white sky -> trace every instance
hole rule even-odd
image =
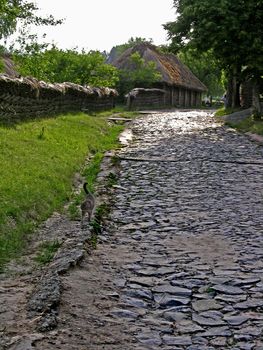
[[[147,39],[152,38],[155,45],[163,44],[167,43],[167,34],[161,25],[175,19],[175,10],[173,7],[173,0],[69,0],[35,0],[35,2],[41,10],[41,14],[52,14],[56,18],[65,18],[65,24],[54,27],[37,28],[36,32],[40,34],[47,33],[46,41],[55,43],[59,48],[66,49],[70,49],[76,47],[80,49],[91,50],[109,51],[113,46],[125,43],[131,37],[142,37]]]

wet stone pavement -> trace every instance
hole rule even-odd
[[[252,142],[244,135],[239,134],[216,123],[211,114],[205,111],[182,111],[148,115],[132,123],[133,141],[120,152],[120,173],[114,196],[114,203],[110,216],[110,224],[101,235],[97,248],[79,270],[66,276],[64,299],[61,306],[60,326],[52,341],[40,343],[38,349],[67,349],[67,343],[70,349],[141,349],[162,349],[211,350],[216,349],[249,350],[263,350],[263,148]],[[74,306],[66,302],[74,297]],[[80,315],[77,321],[70,321]],[[86,297],[86,306],[82,305]],[[81,289],[82,297],[78,296]]]

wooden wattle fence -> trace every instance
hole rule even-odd
[[[114,107],[114,99],[118,95],[116,90],[109,88],[86,87],[68,82],[52,84],[37,80],[31,77],[21,78],[12,78],[4,74],[0,74],[0,123],[15,123],[21,121],[55,115],[70,112],[75,112],[83,110],[89,111],[106,110]]]

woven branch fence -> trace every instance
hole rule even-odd
[[[94,111],[110,109],[114,107],[114,99],[118,95],[116,90],[109,88],[86,87],[68,82],[52,84],[37,80],[33,78],[12,78],[4,74],[0,74],[0,123],[14,123],[26,120],[50,116],[70,112],[77,112],[83,110],[90,111]]]

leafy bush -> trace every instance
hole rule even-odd
[[[4,72],[4,65],[2,60],[0,57],[0,73]]]
[[[99,86],[115,87],[118,80],[118,72],[116,68],[110,65],[105,63],[105,58],[99,51],[91,51],[87,52],[83,51],[80,53],[75,50],[63,50],[59,49],[54,46],[50,49],[43,49],[37,45],[35,45],[28,48],[27,52],[17,52],[14,57],[19,73],[23,76],[32,76],[38,79],[53,83],[56,82],[71,82],[82,85]]]
[[[146,88],[148,87],[152,87],[153,83],[157,82],[161,79],[161,74],[157,71],[155,62],[152,61],[146,62],[137,51],[130,56],[130,63],[131,69],[120,69],[120,80],[118,86],[118,90],[122,96],[131,90],[136,87],[142,87]]]

